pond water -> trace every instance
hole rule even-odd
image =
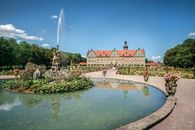
[[[93,79],[95,83],[94,87],[87,90],[69,93],[62,94],[44,95],[26,94],[20,93],[13,93],[0,90],[0,130],[108,130],[117,128],[121,126],[137,120],[142,118],[148,115],[157,110],[165,103],[166,99],[165,95],[159,90],[151,86],[139,83],[124,80],[108,79]]]

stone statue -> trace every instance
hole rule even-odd
[[[61,69],[60,68],[60,53],[58,49],[54,51],[53,54],[53,58],[52,65],[51,69],[45,72],[45,78],[49,81],[60,81],[65,79],[68,75],[66,71]]]
[[[37,79],[40,78],[41,74],[40,70],[39,69],[38,67],[33,74],[33,79]]]
[[[60,56],[59,51],[55,51],[54,53],[53,51],[53,56],[52,67],[52,71],[56,72],[56,71],[60,70]]]

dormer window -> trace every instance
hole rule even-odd
[[[114,50],[113,49],[111,56],[119,56],[118,52]]]

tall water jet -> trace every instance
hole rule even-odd
[[[48,70],[45,74],[45,78],[48,79],[53,80],[57,81],[55,80],[60,80],[65,79],[65,78],[67,75],[67,73],[63,70],[60,69],[60,64],[61,66],[60,59],[60,48],[59,46],[61,41],[62,43],[62,32],[63,24],[64,12],[62,8],[60,11],[60,13],[58,18],[57,31],[57,39],[56,44],[57,42],[57,47],[55,51],[54,49],[53,56],[52,65],[51,70]]]
[[[58,50],[54,51],[52,65],[52,69],[55,73],[57,70],[60,70],[60,52],[59,48],[60,40],[62,42],[60,38],[62,38],[62,24],[64,16],[64,12],[62,8],[60,11],[60,13],[58,18],[57,31],[57,43],[56,41],[57,45],[57,49]]]
[[[57,43],[56,41],[57,45],[57,49],[59,50],[59,48],[60,40],[63,40],[59,38],[63,38],[62,37],[62,26],[63,22],[64,14],[63,8],[62,10],[61,8],[58,20],[57,33]],[[60,37],[60,36],[61,36],[61,37]]]

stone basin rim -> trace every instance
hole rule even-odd
[[[176,104],[176,98],[174,96],[170,96],[166,98],[166,101],[164,105],[156,111],[152,113],[145,117],[138,120],[122,126],[118,128],[115,129],[117,130],[145,130],[149,128],[150,128],[158,123],[167,117],[173,110]],[[119,78],[113,77],[114,78],[106,77],[91,77],[85,76],[91,79],[95,78],[100,79],[114,79],[119,80],[132,81],[136,83],[142,83],[140,84],[150,85],[150,86],[155,88],[159,90],[164,94],[167,96],[169,96],[168,95],[164,89],[163,91],[163,89],[151,84],[143,82],[131,80],[123,78]],[[7,79],[11,79],[9,78],[11,77],[9,77],[4,78],[0,77],[1,80]],[[10,78],[12,79],[16,79],[14,78]]]

